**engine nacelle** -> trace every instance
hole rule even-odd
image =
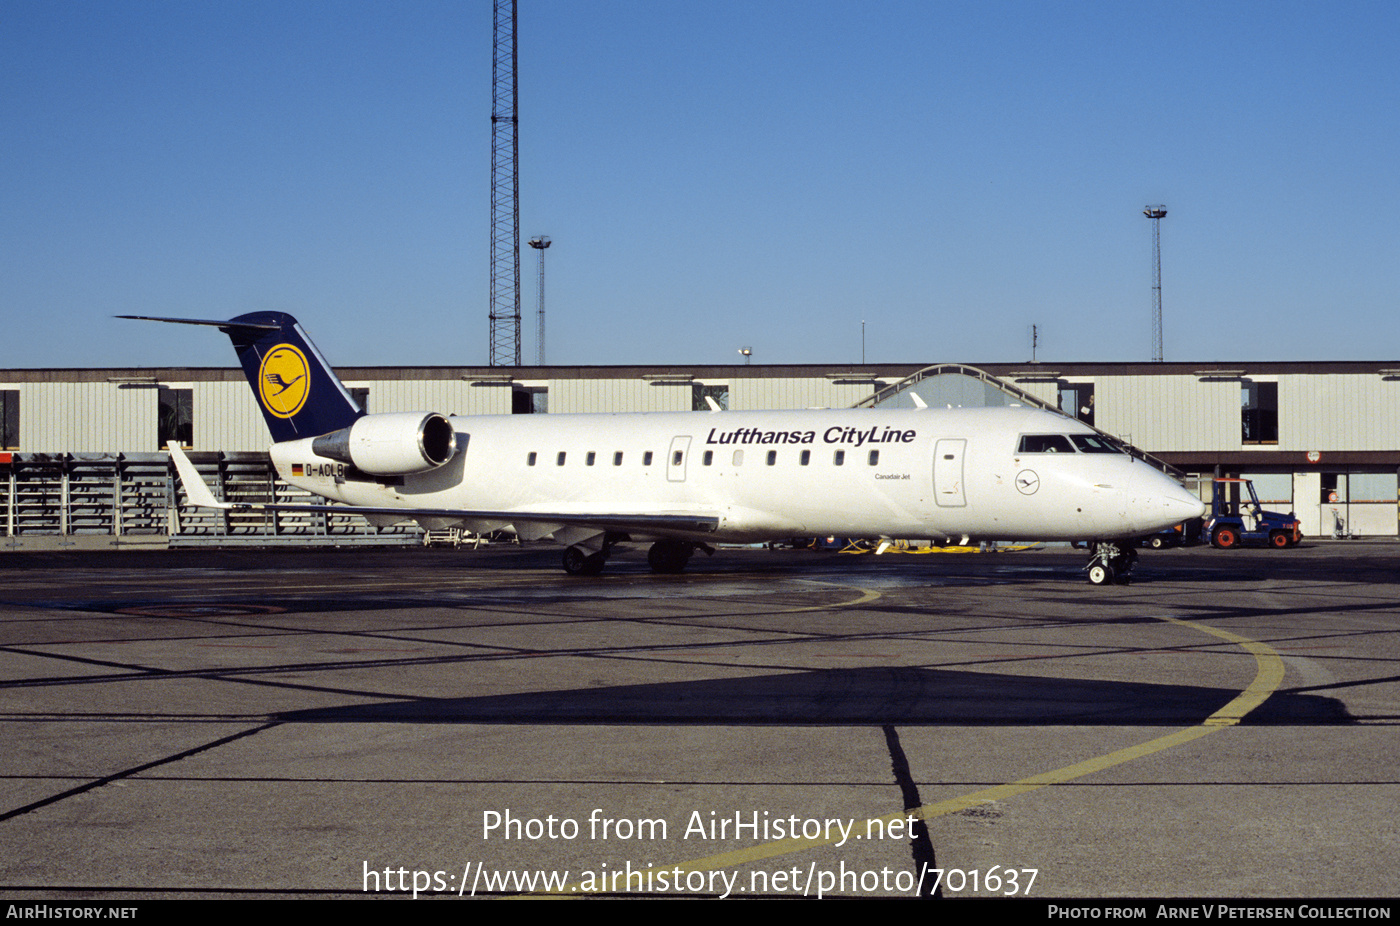
[[[408,475],[430,471],[447,463],[456,452],[455,431],[447,418],[437,413],[407,412],[367,415],[358,419],[349,427],[315,438],[312,442],[312,451],[317,455],[352,465],[362,472],[372,475]]]

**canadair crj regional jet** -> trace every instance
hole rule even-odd
[[[1102,585],[1128,573],[1136,556],[1130,540],[1203,514],[1204,504],[1172,479],[1129,454],[1088,426],[1060,414],[1022,407],[816,410],[448,417],[432,411],[365,415],[290,314],[259,311],[226,321],[160,318],[150,320],[218,327],[231,338],[272,434],[271,458],[282,480],[350,507],[382,526],[409,518],[435,530],[455,526],[478,532],[507,529],[526,540],[550,537],[564,545],[563,566],[570,575],[597,575],[615,543],[650,542],[649,563],[656,572],[679,572],[697,548],[711,553],[713,542],[755,542],[824,535],[888,539],[1088,541],[1092,547],[1089,581]],[[172,442],[170,449],[191,505],[208,508],[315,511],[320,505],[218,502],[185,455]]]

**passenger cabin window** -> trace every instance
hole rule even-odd
[[[560,451],[557,456],[557,465],[562,467],[565,463],[566,457],[566,452]]]
[[[537,452],[530,452],[527,456],[527,465],[532,467],[536,465],[537,457]]]
[[[869,453],[868,463],[870,466],[874,466],[878,465],[879,457],[879,450],[871,450]]]
[[[713,450],[705,450],[703,457],[703,466],[711,466],[713,462]]]
[[[733,452],[732,465],[737,467],[742,465],[743,461],[743,449],[737,449]]]
[[[772,466],[775,465],[777,457],[777,450],[768,450],[766,461],[768,466]]]
[[[646,451],[643,455],[643,466],[651,466],[653,461],[653,451]]]
[[[845,450],[834,450],[833,461],[834,465],[839,466],[844,465]]]
[[[596,459],[596,452],[589,451],[586,455],[585,461],[587,466],[594,466]]]
[[[1058,434],[1049,434],[1045,435],[1022,435],[1018,449],[1018,453],[1074,453],[1075,449],[1068,435]]]
[[[800,458],[800,465],[805,466],[809,465],[812,451],[805,449],[801,451]]]
[[[613,462],[614,466],[618,466],[622,465],[623,459],[623,452],[618,451],[614,453]]]
[[[675,466],[681,466],[683,459],[683,450],[675,450],[673,454],[672,465]]]

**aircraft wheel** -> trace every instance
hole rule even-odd
[[[1112,584],[1114,577],[1114,571],[1111,566],[1097,562],[1090,565],[1087,572],[1090,583],[1094,585],[1101,585]]]
[[[670,574],[679,573],[683,571],[694,550],[693,544],[677,541],[660,541],[653,544],[648,553],[648,561],[651,568],[655,573]]]
[[[570,576],[595,576],[601,573],[607,560],[603,553],[589,554],[582,548],[578,546],[570,546],[563,551],[562,560],[563,568]]]
[[[1154,536],[1150,539],[1149,544],[1150,548],[1157,550],[1163,549],[1168,544],[1165,538],[1161,536]]]
[[[1291,545],[1291,537],[1288,531],[1276,531],[1270,535],[1270,543],[1273,548],[1278,549],[1285,549]]]
[[[1219,549],[1228,549],[1236,547],[1239,541],[1238,533],[1231,527],[1223,526],[1215,529],[1212,535],[1212,544]]]

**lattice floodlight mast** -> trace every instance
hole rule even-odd
[[[518,189],[518,115],[516,29],[516,0],[494,0],[492,141],[490,327],[490,366],[521,365],[520,248]]]
[[[538,236],[529,240],[528,244],[539,251],[537,310],[537,339],[536,362],[537,366],[545,366],[545,251],[551,244],[551,239],[547,236]]]
[[[1163,343],[1163,329],[1161,295],[1160,219],[1168,213],[1164,205],[1147,205],[1142,213],[1152,220],[1153,234],[1153,275],[1152,282],[1153,316],[1152,320],[1153,328],[1152,360],[1157,363],[1164,360]]]

